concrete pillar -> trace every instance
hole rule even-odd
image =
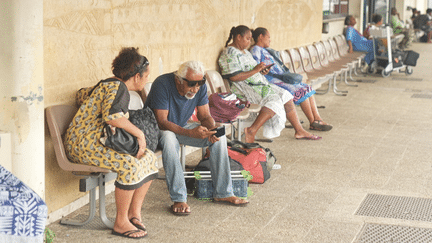
[[[10,105],[13,123],[10,125],[9,129],[12,135],[12,173],[35,191],[39,195],[43,198],[45,197],[45,169],[44,114],[43,87],[44,89],[43,62],[43,0],[2,0],[3,7],[7,9],[12,18],[12,31],[6,34],[12,35],[12,45],[10,45],[12,79],[9,82],[9,93],[5,95]]]

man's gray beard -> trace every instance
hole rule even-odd
[[[185,98],[190,100],[194,98],[196,94],[195,94],[191,97],[187,95],[191,92],[187,92],[185,96]]]

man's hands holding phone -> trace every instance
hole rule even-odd
[[[192,136],[190,137],[200,138],[198,139],[208,138],[209,141],[213,143],[219,141],[219,137],[225,135],[225,129],[223,126],[218,128],[215,128],[211,130],[209,130],[205,127],[203,126],[199,126],[191,130]]]
[[[223,126],[215,128],[214,128],[209,131],[216,131],[216,133],[214,135],[219,138],[220,137],[224,135],[225,135],[225,127]]]

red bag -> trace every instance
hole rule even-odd
[[[250,103],[247,101],[243,101],[237,98],[235,94],[229,93],[214,93],[209,96],[209,103],[210,113],[214,120],[217,122],[227,123],[231,121],[234,121],[243,109],[250,106]]]
[[[270,178],[270,173],[267,169],[266,162],[266,153],[264,149],[260,148],[253,148],[249,149],[232,147],[228,146],[228,154],[230,158],[240,163],[247,172],[248,170],[253,177],[249,182],[262,184],[268,179]]]

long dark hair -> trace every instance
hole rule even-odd
[[[147,57],[143,56],[138,53],[138,48],[129,47],[127,48],[122,48],[117,57],[113,60],[112,65],[112,71],[115,76],[116,77],[124,81],[126,81],[138,73],[142,76],[144,72],[148,70],[149,63]]]
[[[258,41],[258,39],[260,35],[264,35],[263,36],[269,31],[267,29],[262,27],[260,27],[256,28],[256,29],[252,31],[252,38],[254,39],[255,45]]]
[[[226,43],[225,47],[227,47],[230,41],[235,39],[238,35],[244,36],[248,31],[251,31],[249,27],[243,25],[239,25],[239,26],[231,28],[229,37]]]

